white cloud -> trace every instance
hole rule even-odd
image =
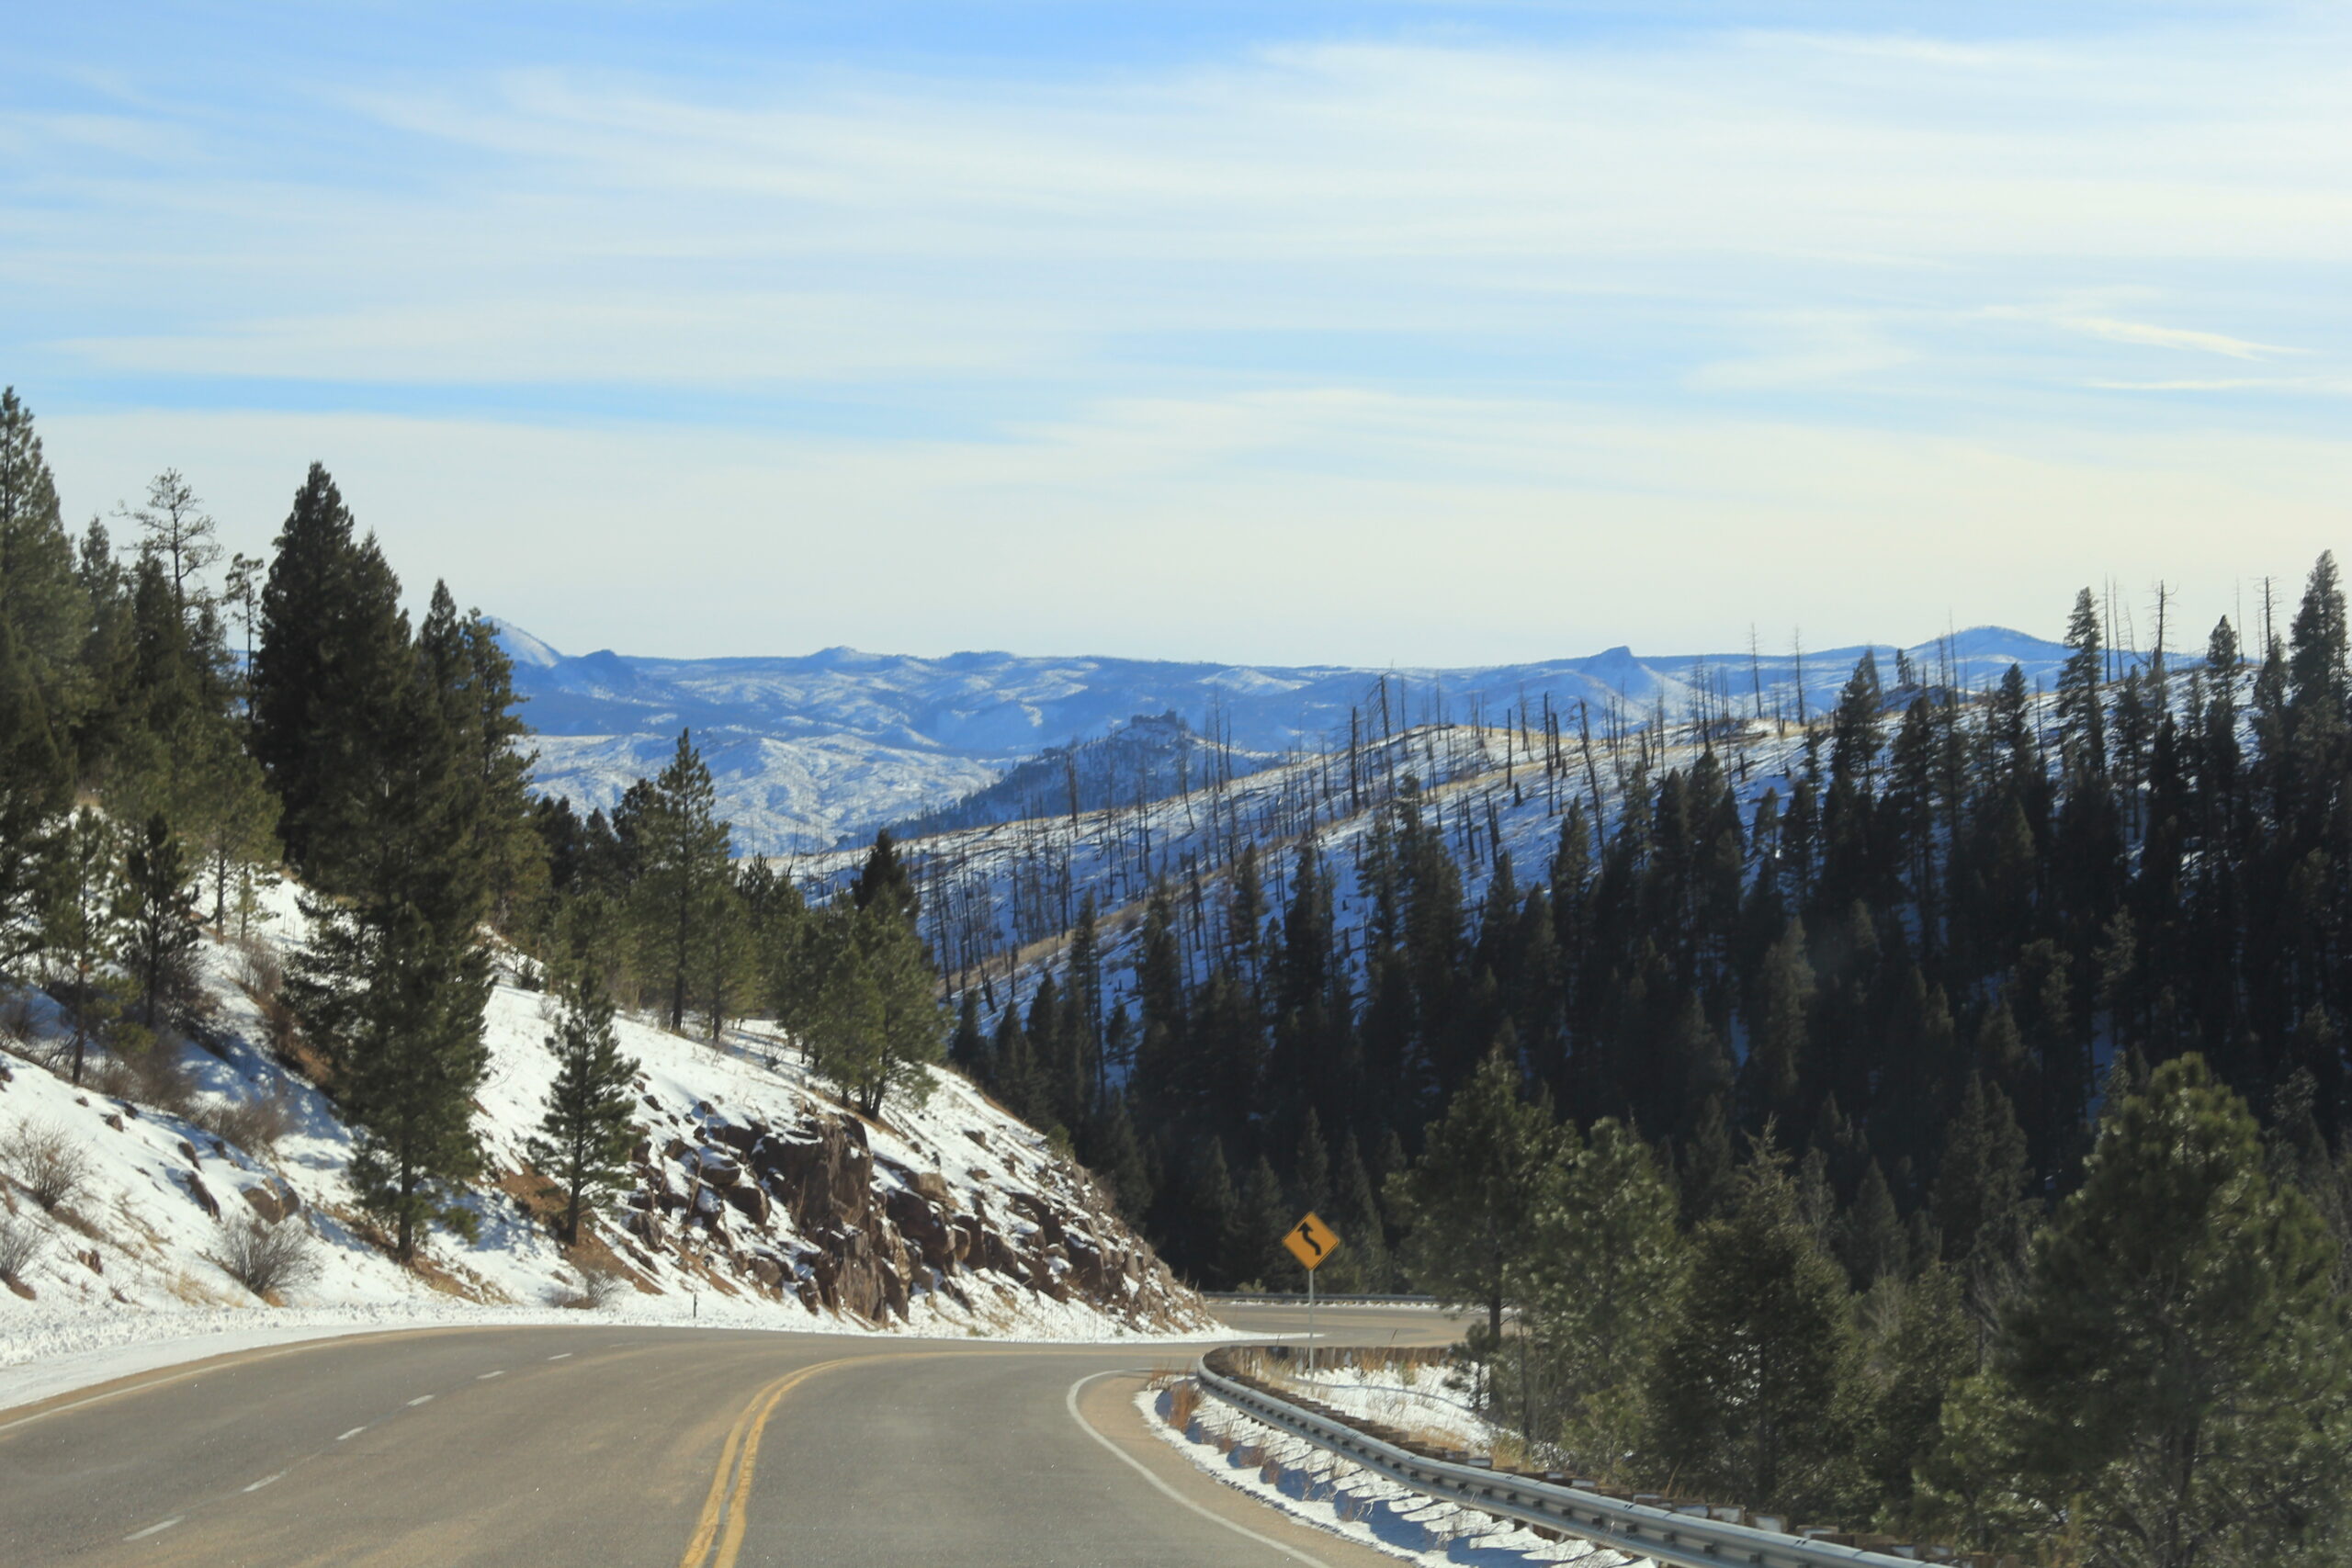
[[[2262,344],[2217,333],[2177,328],[2102,317],[2059,317],[2059,324],[2075,331],[2114,342],[2205,352],[2240,359],[2256,359],[2269,355],[2303,354],[2306,350]]]
[[[77,506],[105,506],[167,463],[192,472],[261,548],[310,457],[326,457],[405,567],[565,643],[718,652],[851,642],[934,650],[971,644],[1434,662],[1625,642],[1717,644],[1756,618],[1860,636],[1985,617],[2044,624],[2077,581],[2294,569],[2342,526],[2347,448],[2317,423],[2341,390],[2352,229],[2352,106],[2338,22],[2290,20],[1977,44],[1907,37],[1663,33],[1548,48],[1330,44],[1023,79],[753,61],[722,83],[613,69],[318,75],[299,123],[124,97],[103,113],[0,118],[13,173],[0,193],[0,344],[38,409],[49,377],[92,404],[277,401],[280,411],[204,415],[146,408],[42,422]],[[427,406],[456,390],[516,411],[504,423],[334,413],[335,407]],[[898,440],[828,435],[770,406],[831,396]],[[2291,354],[2303,376],[2151,376],[2160,353],[2256,366]],[[2251,434],[2239,403],[2312,399],[2304,437]],[[631,406],[636,413],[580,429],[562,410]]]

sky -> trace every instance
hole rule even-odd
[[[323,461],[416,597],[433,581],[563,649],[688,656],[983,649],[1295,663],[1466,665],[1588,652],[1910,641],[1985,622],[2055,636],[2079,586],[2114,595],[2146,644],[2161,584],[2175,647],[2298,584],[2352,514],[2352,12],[2329,5],[1676,3],[1125,3],[362,4],[24,7],[0,56],[0,376],[30,404],[76,526],[177,468],[207,500],[231,548],[263,554],[311,460]]]

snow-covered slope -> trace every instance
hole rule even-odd
[[[493,1065],[476,1115],[494,1174],[467,1201],[481,1221],[475,1242],[436,1232],[419,1270],[401,1269],[369,1240],[344,1174],[351,1140],[326,1097],[269,1052],[264,1014],[245,988],[286,945],[300,919],[281,894],[273,931],[245,952],[208,942],[203,959],[216,1035],[210,1047],[174,1046],[188,1084],[177,1111],[73,1086],[50,1058],[61,1035],[57,1009],[39,993],[0,999],[10,1034],[0,1075],[0,1232],[29,1239],[34,1254],[0,1294],[0,1366],[107,1344],[272,1321],[364,1322],[560,1315],[586,1289],[582,1262],[602,1269],[614,1289],[600,1312],[625,1319],[1045,1338],[1205,1332],[1204,1312],[1117,1219],[1085,1175],[952,1073],[922,1109],[893,1109],[883,1124],[850,1115],[805,1078],[775,1035],[746,1030],[718,1049],[624,1020],[624,1049],[639,1060],[642,1132],[636,1192],[596,1226],[594,1242],[568,1258],[543,1221],[550,1198],[520,1153],[554,1072],[544,996],[502,984],[491,1001],[487,1035]],[[266,1305],[221,1266],[241,1238],[286,1229],[304,1234],[312,1273]],[[84,1167],[78,1183],[51,1212],[35,1201],[27,1177],[45,1138]],[[274,1100],[283,1106],[283,1133],[272,1140],[242,1132],[220,1113]]]
[[[742,852],[816,851],[979,790],[1017,763],[1049,748],[1105,734],[1138,715],[1176,713],[1196,730],[1254,752],[1322,751],[1345,741],[1352,710],[1372,717],[1385,700],[1388,729],[1447,717],[1499,724],[1520,709],[1623,706],[1638,717],[1660,707],[1678,716],[1700,703],[1794,715],[1828,703],[1863,649],[1860,646],[1806,653],[1637,656],[1623,647],[1584,657],[1463,670],[1275,667],[973,652],[933,660],[834,649],[805,656],[687,660],[596,653],[568,657],[512,626],[501,628],[539,747],[538,786],[586,807],[611,805],[632,780],[658,770],[683,727],[694,728]],[[2014,661],[2045,684],[2066,649],[2023,634],[1988,626],[1905,650],[1925,672],[1947,664],[1954,684],[1979,687]],[[1888,683],[1894,683],[1895,649],[1877,649]]]

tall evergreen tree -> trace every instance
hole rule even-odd
[[[2268,1178],[2252,1115],[2193,1055],[2165,1063],[2106,1120],[2081,1188],[2065,1201],[2035,1247],[2028,1289],[2006,1317],[1995,1363],[1947,1412],[1938,1485],[1977,1529],[2001,1539],[2067,1540],[2091,1561],[2151,1568],[2339,1562],[2346,1539],[2341,1506],[2352,1479],[2352,1337],[2330,1279],[2334,1247],[2307,1201]]]
[[[565,988],[560,1017],[545,1043],[559,1063],[537,1134],[526,1143],[526,1154],[540,1172],[561,1189],[566,1201],[560,1233],[567,1245],[579,1242],[581,1220],[606,1195],[626,1186],[630,1179],[629,1153],[636,1133],[630,1118],[636,1106],[632,1088],[639,1064],[621,1054],[615,1028],[615,1005],[600,985],[582,977]]]
[[[715,785],[687,731],[681,731],[672,761],[651,784],[634,824],[641,864],[632,897],[644,973],[660,998],[672,1032],[683,1032],[697,966],[705,956],[707,929],[713,917],[716,890],[728,874],[729,826],[717,816]]]
[[[367,874],[350,862],[373,838],[387,773],[401,765],[383,756],[389,739],[379,721],[412,699],[416,675],[405,618],[399,610],[399,585],[372,536],[355,538],[355,521],[324,467],[313,463],[279,534],[260,606],[260,638],[251,672],[252,750],[281,803],[280,831],[288,857],[322,892],[354,891]]]
[[[74,547],[62,525],[55,485],[30,413],[11,387],[0,389],[0,623],[6,624],[19,659],[51,725],[70,729],[78,719],[87,700],[89,683],[79,658],[88,621],[88,605],[76,572]]]
[[[1852,1372],[1852,1333],[1844,1280],[1804,1214],[1784,1158],[1767,1147],[1743,1169],[1732,1216],[1702,1223],[1694,1233],[1689,1280],[1652,1368],[1647,1387],[1658,1461],[1684,1484],[1715,1495],[1740,1498],[1752,1507],[1781,1507],[1805,1513],[1834,1505],[1849,1483],[1852,1442],[1847,1391]]]
[[[1430,1130],[1424,1154],[1410,1168],[1389,1179],[1387,1204],[1405,1232],[1405,1270],[1420,1287],[1442,1298],[1484,1310],[1487,1346],[1498,1344],[1510,1280],[1534,1241],[1541,1186],[1554,1153],[1555,1132],[1549,1103],[1523,1099],[1517,1064],[1498,1050],[1489,1055]]]
[[[196,987],[193,962],[198,935],[195,908],[198,892],[181,844],[161,814],[150,817],[141,836],[132,841],[126,855],[124,881],[128,900],[128,923],[123,953],[137,988],[141,1021],[152,1029],[161,1029],[193,998]]]
[[[113,825],[103,814],[86,807],[77,810],[58,836],[44,899],[39,940],[63,983],[59,989],[72,1018],[72,1083],[82,1084],[89,1045],[100,1037],[119,1010],[121,987],[114,969],[128,933],[131,901],[121,874],[121,846]]]
[[[0,616],[0,974],[13,974],[20,962],[41,946],[40,925],[48,855],[60,817],[70,803],[69,773],[53,740],[46,709],[34,676],[6,618]]]

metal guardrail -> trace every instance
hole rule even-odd
[[[1731,1562],[1759,1568],[1900,1568],[1917,1561],[1622,1500],[1509,1472],[1432,1459],[1371,1436],[1330,1416],[1306,1409],[1209,1370],[1205,1355],[1195,1365],[1195,1376],[1204,1390],[1247,1414],[1409,1488],[1487,1513],[1592,1540],[1620,1552],[1681,1568],[1717,1568]]]

